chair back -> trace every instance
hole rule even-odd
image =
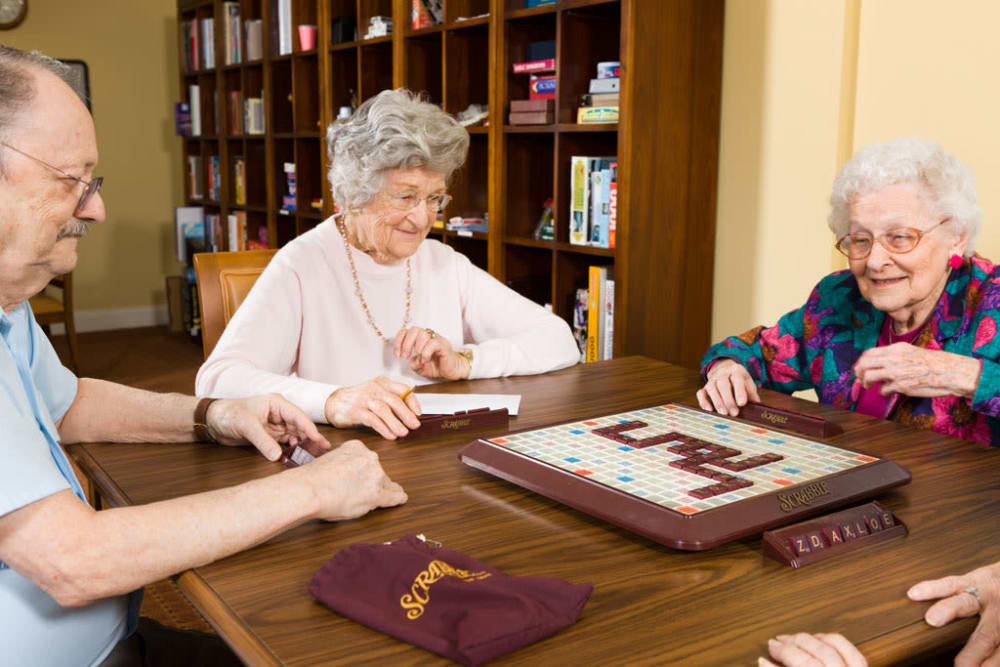
[[[224,329],[276,251],[275,249],[232,252],[196,253],[193,258],[198,290],[202,327],[203,352],[206,360],[214,348]]]
[[[70,353],[69,362],[74,372],[78,372],[77,348],[74,317],[72,277],[72,272],[65,274],[59,275],[50,280],[49,285],[58,288],[61,292],[61,298],[57,298],[45,291],[33,296],[29,300],[31,308],[39,325],[49,334],[51,324],[63,324]]]

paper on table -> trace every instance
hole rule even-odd
[[[424,414],[453,414],[458,411],[466,411],[474,409],[486,408],[493,409],[507,408],[509,415],[513,416],[518,414],[521,395],[517,394],[463,394],[423,393],[415,393]]]

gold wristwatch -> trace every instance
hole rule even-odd
[[[472,350],[465,349],[456,351],[458,355],[464,358],[468,361],[470,370],[470,375],[473,364],[473,354]]]

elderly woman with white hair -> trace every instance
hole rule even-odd
[[[201,396],[232,397],[275,391],[300,406],[315,421],[341,427],[366,424],[387,439],[400,438],[419,425],[420,406],[409,386],[437,381],[541,373],[573,365],[580,355],[566,322],[500,283],[451,248],[426,237],[438,213],[448,204],[447,183],[465,160],[469,142],[468,131],[440,109],[401,89],[383,92],[363,103],[352,117],[334,122],[328,129],[329,180],[339,213],[287,244],[276,254],[236,313],[197,376],[196,391]]]
[[[758,400],[757,386],[788,393],[813,387],[823,403],[983,443],[1000,445],[1000,341],[996,336],[1000,312],[1000,269],[973,253],[983,218],[970,169],[936,144],[918,139],[899,139],[863,148],[845,165],[834,181],[829,224],[837,239],[835,247],[848,258],[850,270],[834,273],[821,280],[802,307],[783,316],[774,327],[757,327],[712,346],[703,359],[704,386],[697,396],[702,408],[734,416],[748,400]]]

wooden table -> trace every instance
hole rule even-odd
[[[999,452],[993,449],[765,391],[765,402],[827,417],[846,429],[834,442],[888,457],[912,471],[913,482],[879,498],[909,526],[910,535],[795,570],[763,557],[759,536],[701,552],[677,552],[460,464],[456,454],[472,435],[411,442],[388,442],[364,431],[327,430],[333,444],[359,436],[378,452],[386,470],[410,494],[408,504],[344,523],[307,523],[246,552],[181,574],[179,585],[244,661],[254,664],[356,663],[373,660],[397,663],[437,663],[441,659],[335,614],[309,596],[305,584],[322,563],[339,549],[352,543],[389,541],[410,533],[422,533],[512,575],[547,575],[596,585],[579,622],[557,635],[509,655],[505,662],[540,664],[678,663],[687,664],[749,664],[765,653],[767,638],[793,631],[840,631],[861,647],[872,664],[882,664],[961,645],[974,626],[975,617],[935,630],[921,621],[928,604],[907,601],[904,591],[918,580],[963,572],[1000,559]],[[692,371],[641,357],[578,366],[543,376],[461,382],[436,386],[434,391],[522,393],[521,414],[503,432],[590,417],[673,400],[694,405],[700,378]],[[90,444],[67,448],[111,505],[139,504],[227,486],[281,470],[249,449],[189,445],[124,445]]]

